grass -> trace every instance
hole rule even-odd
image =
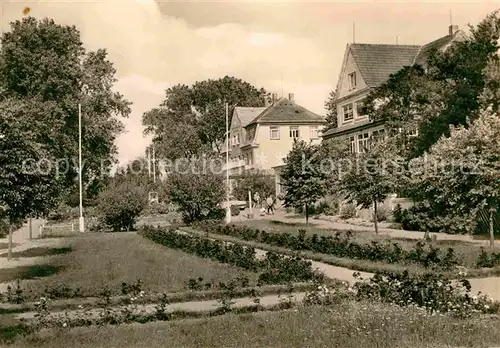
[[[0,269],[0,283],[12,282],[18,279],[23,280],[31,280],[42,277],[46,277],[54,275],[59,272],[62,268],[61,266],[53,265],[48,265],[47,264],[43,265],[23,266],[12,268],[8,268]]]
[[[292,310],[221,316],[211,318],[178,320],[178,321],[98,327],[88,327],[65,330],[47,330],[31,336],[21,338],[14,342],[13,347],[76,347],[131,347],[181,347],[185,348],[206,347],[242,347],[249,348],[272,347],[288,348],[295,347],[329,347],[356,348],[360,347],[429,348],[470,347],[495,347],[500,341],[500,322],[498,318],[485,317],[463,320],[455,319],[449,316],[433,316],[413,308],[403,308],[382,304],[351,302],[345,302],[332,307],[302,307]]]
[[[297,235],[299,229],[306,229],[306,235],[316,234],[319,236],[334,236],[337,231],[323,229],[312,227],[308,227],[304,224],[300,223],[288,223],[271,220],[256,220],[234,223],[236,225],[243,225],[274,233],[288,233]],[[468,268],[475,268],[481,249],[477,244],[465,241],[449,240],[439,240],[432,242],[432,245],[441,249],[441,254],[444,255],[448,248],[453,248],[463,264]],[[389,238],[383,235],[376,235],[372,233],[366,233],[358,232],[353,234],[351,240],[360,244],[367,244],[374,241],[383,242],[397,242],[401,248],[408,250],[413,249],[418,240],[401,238]],[[493,251],[500,252],[500,247],[496,246]],[[488,247],[487,251],[492,251]]]
[[[73,250],[69,247],[56,248],[42,247],[35,247],[37,248],[32,248],[22,251],[12,253],[12,258],[23,258],[36,257],[51,256],[68,253]],[[2,254],[0,257],[7,257],[7,254]]]
[[[4,249],[8,249],[8,243],[0,243],[0,250]],[[13,248],[17,246],[18,244],[13,243],[12,248],[13,246]]]
[[[140,278],[143,282],[144,291],[159,292],[174,292],[186,289],[186,284],[190,278],[202,277],[206,281],[216,280],[221,281],[231,280],[240,275],[249,277],[251,282],[256,280],[256,275],[239,268],[200,258],[180,251],[169,249],[146,239],[134,233],[110,233],[108,234],[90,234],[67,239],[71,246],[72,252],[54,256],[47,260],[45,267],[51,267],[61,269],[55,275],[23,283],[23,288],[34,293],[42,295],[46,287],[52,287],[63,284],[74,289],[80,288],[81,296],[98,296],[104,285],[108,285],[113,294],[121,293],[121,282],[134,283]],[[9,279],[22,275],[20,267],[4,271],[11,272]]]

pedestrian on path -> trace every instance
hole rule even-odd
[[[273,214],[274,216],[274,210],[273,206],[274,204],[274,200],[271,194],[267,199],[266,204],[267,202],[267,213],[269,214]]]
[[[254,195],[253,199],[254,201],[255,207],[257,207],[261,206],[261,201],[260,196],[258,192],[255,192]]]

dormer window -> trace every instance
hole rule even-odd
[[[342,110],[343,122],[352,120],[354,115],[353,112],[353,104],[351,103],[346,105],[345,104],[342,108]]]
[[[350,90],[355,89],[357,85],[356,76],[356,72],[353,72],[348,75],[349,87]]]

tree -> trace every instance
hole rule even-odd
[[[148,193],[145,187],[137,184],[134,178],[128,177],[129,180],[121,180],[114,182],[100,193],[97,200],[97,210],[103,223],[114,231],[129,231],[133,230],[137,219],[148,203]]]
[[[244,172],[237,182],[236,186],[233,191],[234,196],[239,200],[246,201],[248,200],[248,192],[251,191],[252,195],[257,192],[259,196],[263,198],[268,197],[273,194],[276,190],[275,184],[275,180],[273,176],[258,170],[250,170]]]
[[[167,89],[165,101],[158,107],[147,112],[142,116],[146,134],[152,134],[155,146],[158,150],[158,155],[171,160],[182,158],[187,158],[214,151],[219,154],[225,138],[225,103],[229,103],[229,116],[236,106],[256,107],[263,106],[269,94],[263,89],[258,89],[243,80],[232,77],[227,76],[216,80],[211,79],[194,83],[193,86],[177,85]]]
[[[309,215],[308,208],[326,193],[326,187],[325,182],[328,174],[321,169],[321,157],[317,146],[309,144],[303,141],[295,141],[292,149],[284,160],[284,165],[281,171],[281,183],[285,189],[285,194],[284,205],[287,207],[305,207],[306,215],[306,223],[308,223]]]
[[[405,172],[404,163],[395,150],[394,144],[389,141],[377,141],[373,140],[366,152],[351,155],[351,162],[346,165],[342,168],[342,174],[339,180],[339,187],[349,201],[361,204],[363,208],[369,208],[373,205],[374,213],[374,223],[375,231],[378,235],[378,226],[377,215],[378,203],[382,203],[390,193],[396,192],[405,181]]]
[[[167,181],[168,191],[171,201],[177,205],[179,210],[182,214],[184,222],[191,223],[213,218],[219,219],[224,217],[224,212],[220,207],[221,202],[223,201],[226,193],[224,182],[222,175],[218,174],[220,168],[213,167],[209,168],[204,167],[203,161],[192,161],[182,166],[175,171],[168,174]]]
[[[325,132],[331,129],[333,129],[338,127],[337,109],[336,96],[336,91],[331,91],[326,102],[325,103],[325,108],[327,111],[326,119],[327,123],[323,130],[323,132]]]
[[[498,206],[500,198],[500,114],[491,107],[482,112],[478,119],[465,126],[452,127],[450,137],[443,137],[433,146],[425,157],[419,159],[413,167],[425,169],[418,172],[412,177],[420,189],[420,199],[430,201],[434,205],[443,205],[451,216],[470,215],[476,218],[479,210],[486,210],[492,213]],[[493,227],[490,224],[490,245],[494,244]]]
[[[107,60],[107,54],[105,50],[86,52],[80,38],[80,32],[73,26],[62,26],[49,19],[37,20],[32,17],[27,17],[22,20],[11,23],[11,32],[3,32],[0,56],[0,99],[29,100],[39,108],[46,111],[37,131],[44,135],[38,139],[50,147],[50,152],[65,168],[68,185],[74,185],[77,174],[78,156],[78,102],[82,104],[83,124],[83,137],[82,148],[84,164],[83,178],[87,188],[108,172],[115,159],[116,152],[115,139],[122,130],[124,125],[114,116],[120,115],[126,118],[130,112],[130,104],[121,94],[112,91],[116,72],[111,62]]]
[[[27,101],[4,99],[0,104],[0,205],[10,225],[9,234],[9,260],[11,253],[13,229],[24,221],[27,216],[37,216],[44,215],[57,204],[57,199],[64,193],[65,183],[65,176],[58,173],[58,168],[54,166],[56,162],[55,157],[51,152],[52,148],[44,141],[46,134],[39,131],[44,129],[44,119],[49,115],[47,110],[39,107],[39,103]]]

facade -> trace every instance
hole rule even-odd
[[[345,53],[343,62],[336,89],[336,96],[338,128],[328,130],[323,135],[323,139],[342,138],[350,142],[353,152],[363,152],[369,138],[373,136],[384,136],[383,122],[372,122],[367,115],[363,115],[359,112],[361,104],[371,90],[387,81],[391,74],[395,73],[406,66],[421,65],[425,70],[427,58],[433,50],[445,51],[454,41],[464,40],[465,36],[463,31],[453,25],[449,27],[448,35],[422,46],[416,45],[357,44],[348,44]]]
[[[326,122],[325,118],[310,111],[295,103],[294,94],[289,94],[288,98],[279,98],[273,93],[273,101],[266,107],[236,107],[232,115],[229,139],[229,162],[226,167],[234,181],[237,176],[242,174],[245,170],[256,169],[275,175],[274,168],[283,165],[283,159],[293,147],[294,138],[308,142],[317,143],[321,142],[320,131]]]

